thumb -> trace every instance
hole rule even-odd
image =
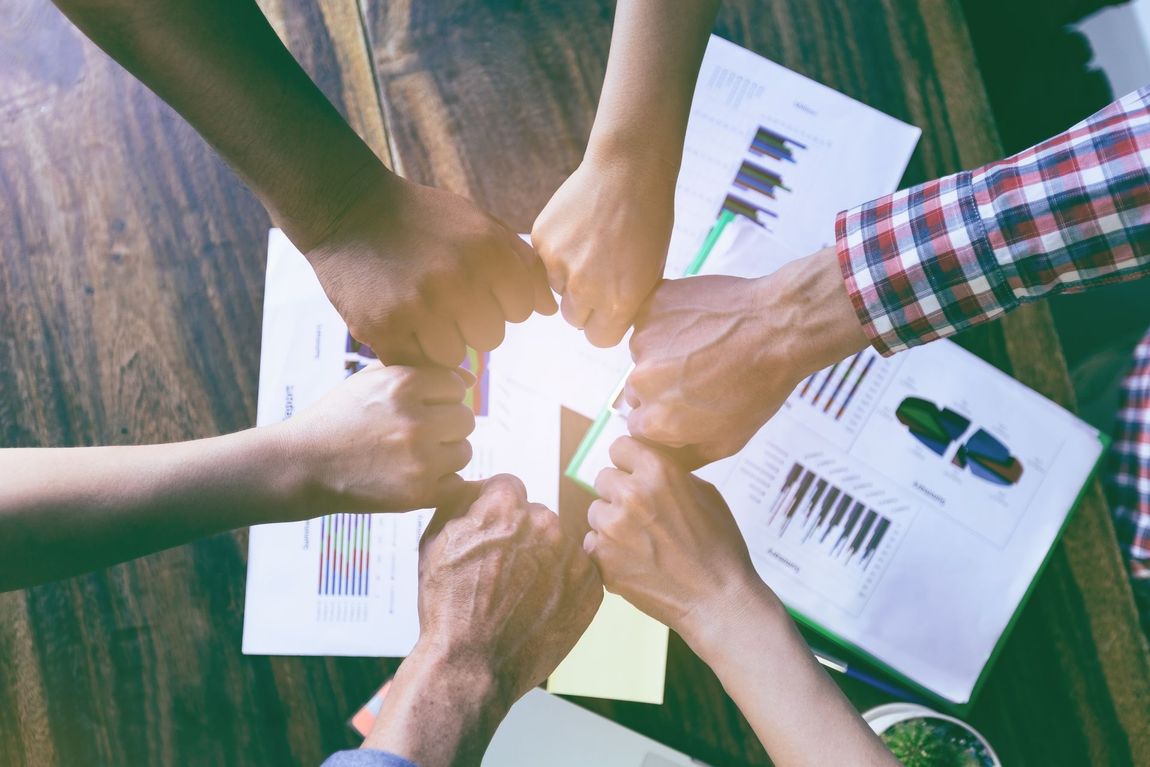
[[[441,498],[432,518],[424,532],[421,538],[421,547],[435,538],[449,521],[465,514],[470,507],[479,497],[483,483],[475,481],[462,481],[456,484]]]

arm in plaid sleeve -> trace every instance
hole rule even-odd
[[[1150,579],[1150,330],[1136,348],[1133,369],[1124,380],[1121,393],[1121,401],[1110,459],[1111,463],[1109,478],[1111,502],[1115,525],[1132,576],[1139,579]]]
[[[854,308],[873,346],[885,355],[951,334],[1042,296],[1150,274],[1150,89],[1147,85],[1059,135],[1010,158],[904,190],[838,214],[836,236],[840,267]]]

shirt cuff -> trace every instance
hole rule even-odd
[[[970,172],[962,172],[891,194],[840,213],[836,221],[836,247],[841,270],[853,307],[873,347],[885,356],[955,333],[978,322],[997,317],[1017,305],[997,262],[978,210]]]
[[[418,767],[413,762],[388,752],[372,749],[358,749],[337,752],[332,754],[320,767]]]

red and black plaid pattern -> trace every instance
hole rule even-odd
[[[1136,347],[1133,370],[1123,380],[1120,404],[1111,455],[1109,482],[1110,497],[1116,530],[1133,577],[1150,580],[1150,330]]]
[[[998,316],[1021,303],[1047,295],[1150,274],[1150,90],[1150,85],[1129,95],[1059,135],[1010,158],[904,190],[840,213],[835,226],[840,265],[855,309],[874,347],[885,355],[951,334],[971,325]]]

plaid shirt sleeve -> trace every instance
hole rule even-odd
[[[952,334],[1045,295],[1150,274],[1150,89],[1147,85],[1064,132],[1011,158],[904,190],[838,214],[835,234],[840,264],[854,308],[874,347],[884,355]]]
[[[1120,406],[1110,458],[1109,489],[1116,531],[1128,562],[1132,576],[1139,579],[1150,579],[1150,330],[1136,348],[1133,368],[1123,381]]]

